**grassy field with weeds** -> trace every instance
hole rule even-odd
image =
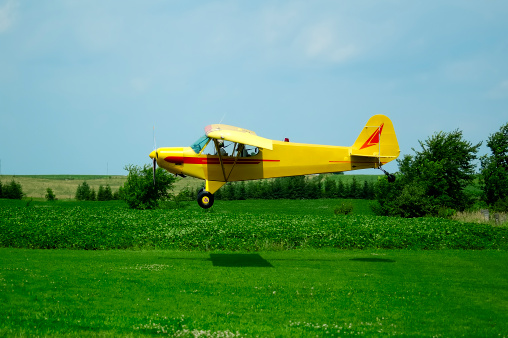
[[[261,250],[283,250],[301,248],[318,248],[363,249],[370,248],[395,249],[506,249],[508,245],[508,227],[496,227],[486,224],[462,223],[456,221],[438,218],[427,218],[409,219],[353,214],[345,216],[333,214],[333,205],[343,203],[343,200],[290,200],[272,201],[258,200],[236,201],[218,201],[212,209],[202,210],[194,203],[180,204],[173,209],[141,210],[128,209],[122,202],[49,202],[0,200],[0,246],[6,247],[44,249],[151,249],[256,251]]]
[[[451,250],[427,251],[401,250],[336,250],[332,249],[246,252],[157,251],[114,250],[110,251],[36,250],[0,248],[0,336],[73,336],[130,337],[147,336],[204,337],[313,337],[382,336],[386,335],[451,337],[460,336],[491,337],[506,337],[508,333],[508,252],[495,250],[473,251]]]
[[[374,216],[370,210],[370,200],[267,200],[217,201],[211,209],[201,210],[195,202],[169,202],[156,210],[131,210],[121,201],[97,202],[22,200],[0,200],[0,336],[13,337],[44,336],[145,337],[158,336],[192,337],[325,337],[401,335],[406,336],[462,336],[507,337],[508,331],[508,227],[433,218],[406,219]],[[336,215],[333,210],[343,203],[354,204],[351,215]]]

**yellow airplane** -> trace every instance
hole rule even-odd
[[[371,117],[352,146],[348,147],[293,143],[288,140],[278,141],[257,136],[253,131],[222,124],[213,124],[205,127],[205,134],[189,147],[165,147],[154,150],[149,155],[153,160],[154,170],[157,165],[176,175],[197,177],[206,181],[205,188],[198,193],[198,204],[203,208],[209,208],[213,205],[215,192],[228,182],[303,175],[340,172],[370,168],[379,168],[387,175],[390,182],[395,181],[395,176],[386,172],[381,166],[399,157],[400,152],[394,128],[390,119],[383,115],[376,115]]]

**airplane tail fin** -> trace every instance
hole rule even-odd
[[[393,125],[390,119],[383,115],[376,115],[371,117],[363,129],[355,142],[351,148],[351,155],[353,156],[370,157],[379,158],[379,164],[384,164],[397,158],[401,154]]]

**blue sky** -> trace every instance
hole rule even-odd
[[[125,174],[124,165],[151,163],[148,155],[153,147],[153,125],[158,146],[188,146],[203,133],[206,125],[220,122],[253,130],[260,136],[281,140],[287,137],[294,142],[350,146],[371,115],[384,114],[392,118],[403,154],[412,154],[419,142],[439,131],[463,130],[464,138],[475,143],[483,141],[508,121],[508,1],[480,1],[173,1],[152,0],[136,1],[38,1],[0,0],[0,157],[2,174]],[[395,172],[398,166],[393,161],[385,168]]]

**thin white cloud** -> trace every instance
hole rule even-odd
[[[305,54],[308,58],[338,63],[347,61],[354,57],[359,51],[356,46],[345,39],[341,39],[339,28],[330,23],[320,23],[309,27],[302,33],[301,40],[302,47]]]
[[[15,18],[15,13],[18,6],[18,1],[16,0],[8,0],[2,5],[0,5],[0,33],[2,33],[6,31],[13,25]]]
[[[143,78],[134,78],[129,81],[130,88],[131,87],[134,91],[139,93],[144,92],[148,89],[149,85],[149,81],[147,79]]]
[[[508,80],[505,80],[499,83],[487,93],[487,97],[491,99],[501,99],[508,98]]]

